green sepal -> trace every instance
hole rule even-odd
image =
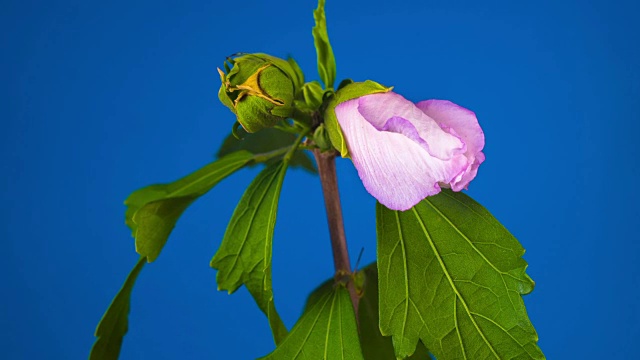
[[[288,57],[287,60],[282,59],[274,56],[262,53],[250,54],[263,60],[271,63],[286,74],[290,78],[293,83],[294,87],[294,94],[297,94],[301,89],[304,83],[304,75],[301,69],[296,61],[292,57]]]
[[[232,127],[231,133],[230,136],[237,140],[242,140],[248,133],[243,129],[241,124],[237,121],[236,121]],[[242,149],[237,149],[240,150]]]
[[[221,86],[218,92],[218,97],[222,104],[226,106],[228,108],[235,114],[236,112],[233,100],[230,98],[229,94],[225,91],[225,87]],[[219,72],[221,83],[222,84],[228,83],[227,82],[227,75],[230,72],[227,70],[227,74],[223,73],[225,72],[219,71]],[[228,66],[226,61],[224,64],[227,69],[228,69]]]
[[[335,149],[340,152],[342,157],[349,157],[347,146],[335,113],[335,107],[343,102],[364,96],[376,93],[381,93],[391,91],[394,87],[387,87],[370,80],[363,82],[357,82],[346,85],[341,89],[332,97],[327,106],[324,115],[324,122],[332,144]]]
[[[296,60],[292,57],[288,57],[287,62],[289,63],[290,67],[295,75],[294,80],[295,90],[296,95],[302,87],[304,83],[305,79],[304,73],[303,72]]]
[[[97,338],[91,350],[89,357],[90,360],[118,360],[123,339],[128,331],[128,317],[130,310],[130,300],[133,287],[139,274],[146,262],[144,257],[140,257],[137,263],[126,279],[122,287],[112,301],[96,328],[95,335]]]
[[[158,257],[170,234],[179,218],[189,205],[198,198],[206,193],[220,181],[253,160],[254,154],[247,151],[239,151],[228,155],[206,166],[187,176],[172,183],[151,185],[133,192],[125,201],[127,208],[125,215],[125,221],[132,231],[132,235],[135,239],[136,251],[142,256],[147,258],[148,262],[152,262]]]
[[[320,77],[327,89],[332,89],[336,78],[336,64],[334,54],[328,36],[325,12],[325,0],[319,0],[317,9],[314,12],[315,25],[312,30],[317,56],[317,64]]]

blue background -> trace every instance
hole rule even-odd
[[[85,359],[94,340],[92,331],[138,257],[124,219],[123,201],[131,191],[151,183],[172,181],[210,162],[235,119],[217,100],[218,76],[215,70],[230,53],[263,51],[282,57],[294,55],[310,79],[317,78],[311,33],[313,1],[116,1],[4,1],[0,15],[0,138],[0,240],[2,245],[0,319],[4,332],[0,344],[5,359]],[[549,359],[634,358],[634,345],[640,337],[638,204],[640,93],[640,30],[637,5],[622,1],[340,1],[328,0],[327,15],[340,78],[374,79],[415,101],[432,98],[449,99],[476,112],[485,131],[487,158],[469,192],[512,231],[526,248],[530,274],[538,285],[525,299],[531,319],[540,336],[539,344]],[[232,295],[216,291],[215,271],[208,268],[237,200],[258,169],[245,170],[220,185],[186,211],[158,260],[143,270],[133,294],[130,331],[123,344],[122,359],[254,358],[268,353],[273,347],[267,323],[244,288]],[[293,326],[309,291],[334,272],[318,179],[298,169],[287,174],[276,231],[273,266],[276,301],[287,326]],[[352,262],[364,246],[363,264],[375,258],[374,200],[365,192],[350,161],[341,160],[338,169]]]

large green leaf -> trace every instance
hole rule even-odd
[[[321,359],[330,360],[340,359],[347,360],[363,360],[358,338],[357,325],[352,305],[348,291],[343,285],[321,287],[322,291],[317,293],[317,297],[307,308],[290,333],[274,351],[262,359],[275,360],[289,360],[302,359],[317,360]]]
[[[325,8],[325,0],[319,0],[317,9],[314,12],[315,25],[312,31],[317,54],[317,62],[319,75],[326,88],[333,88],[336,77],[336,64],[335,59],[329,39],[328,34],[324,6]]]
[[[138,275],[146,262],[144,257],[141,257],[126,279],[124,284],[113,300],[97,327],[95,334],[97,339],[92,348],[89,356],[90,360],[113,360],[118,359],[123,339],[128,330],[128,316],[130,308],[130,300],[132,289]]]
[[[364,360],[381,360],[396,359],[391,337],[382,335],[380,331],[379,324],[378,285],[378,276],[376,263],[374,262],[356,273],[356,285],[360,297],[358,309],[359,335],[359,339]],[[308,311],[329,292],[333,291],[335,284],[335,279],[332,278],[326,281],[312,292],[309,296],[305,306],[305,312]],[[430,359],[428,352],[422,343],[418,342],[418,347],[414,354],[406,359],[411,360],[419,360]]]
[[[364,286],[362,292],[362,296],[359,303],[359,312],[358,314],[360,334],[360,340],[365,360],[386,360],[395,358],[394,347],[390,336],[383,336],[380,330],[379,323],[379,315],[378,272],[376,262],[361,270],[364,274]],[[428,352],[422,343],[418,342],[417,350],[407,359],[412,360],[419,360],[430,359]]]
[[[217,280],[219,290],[228,290],[230,294],[244,284],[253,297],[260,308],[267,315],[272,330],[275,342],[279,343],[287,335],[287,330],[276,311],[273,297],[271,271],[272,243],[279,197],[287,167],[287,162],[280,162],[270,165],[257,176],[247,189],[237,206],[232,216],[220,247],[211,262],[211,267],[218,269]]]
[[[268,128],[254,133],[247,133],[241,129],[237,130],[243,134],[242,139],[238,139],[231,134],[225,139],[217,154],[219,158],[234,152],[241,150],[245,150],[255,154],[267,153],[273,151],[289,146],[295,141],[296,137],[294,134],[288,133],[272,128]],[[312,173],[317,173],[314,163],[305,151],[299,150],[294,153],[289,164],[292,167],[300,167]],[[281,157],[274,157],[270,163],[278,161]]]
[[[150,262],[156,259],[166,242],[177,221],[186,208],[195,200],[206,193],[221,180],[247,164],[253,159],[254,155],[247,151],[239,151],[227,155],[195,172],[173,183],[152,185],[138,190],[132,193],[125,202],[128,208],[125,215],[127,224],[131,229],[135,239],[136,251]]]
[[[522,296],[532,291],[534,283],[525,272],[527,264],[521,257],[525,251],[515,238],[483,207],[464,194],[443,190],[440,194],[427,198],[410,210],[403,212],[390,210],[381,205],[377,205],[378,256],[380,296],[380,327],[384,335],[392,335],[396,355],[401,358],[413,353],[419,338],[439,360],[464,359],[545,359],[536,343],[538,337],[527,316]]]

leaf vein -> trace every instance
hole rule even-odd
[[[408,303],[409,300],[410,302],[409,293],[408,277],[409,278],[408,272],[406,250],[406,246],[400,223],[400,220],[398,210],[393,213],[395,214],[398,231],[402,251],[404,272],[405,294],[405,299],[406,303],[405,308],[403,321],[402,336],[404,339],[405,331],[407,326],[408,310],[409,308]]]
[[[458,290],[453,280],[450,275],[446,266],[426,227],[424,223],[415,209],[416,208],[411,208],[422,229],[434,253],[437,258],[443,272],[447,278],[451,287],[455,294],[459,299],[472,322],[478,333],[489,348],[494,356],[498,359],[501,359],[496,352],[492,345],[487,339],[482,331],[479,327],[475,320],[471,315],[471,313],[464,299]]]
[[[457,312],[457,298],[454,297],[454,317],[455,329],[458,336],[459,341],[461,345],[461,349],[463,354],[464,359],[467,360],[466,352],[463,340],[460,331],[458,323]]]
[[[464,233],[444,214],[438,209],[427,199],[427,203],[464,239],[465,239],[475,252],[493,269],[499,274],[511,277],[517,281],[519,280],[511,274],[504,272],[496,268],[494,264],[489,261],[486,257]],[[509,289],[507,285],[503,276],[499,276],[502,282],[507,293],[507,296],[511,305],[514,310],[516,307],[512,300],[510,296],[508,296]]]

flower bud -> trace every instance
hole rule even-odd
[[[236,114],[238,121],[247,132],[252,133],[262,129],[272,127],[280,121],[292,116],[293,112],[293,102],[299,80],[295,71],[287,61],[264,54],[245,54],[233,59],[228,59],[233,68],[224,67],[228,70],[226,74],[218,68],[222,84],[218,94],[221,102]]]

